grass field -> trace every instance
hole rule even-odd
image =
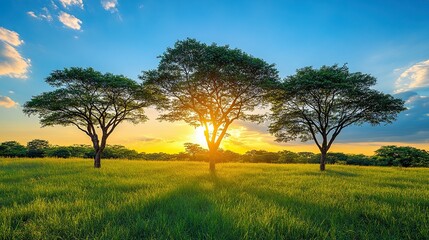
[[[302,165],[246,164],[240,163],[218,164],[216,176],[208,174],[208,163],[177,162],[122,161],[104,160],[102,169],[93,169],[91,160],[22,159],[0,159],[0,239],[226,239],[429,239],[429,169],[412,169],[377,167],[335,166],[328,165],[325,173],[318,172],[318,165]]]

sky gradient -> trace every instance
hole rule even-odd
[[[92,67],[98,71],[124,75],[137,81],[141,71],[156,68],[158,63],[157,57],[177,41],[190,37],[206,43],[226,44],[275,64],[282,78],[295,73],[296,69],[308,66],[319,67],[323,65],[348,64],[350,70],[371,74],[378,79],[377,90],[392,94],[405,100],[408,110],[400,114],[397,121],[387,126],[355,126],[345,129],[333,145],[332,151],[370,154],[380,146],[390,144],[413,146],[429,150],[429,1],[266,1],[173,1],[151,0],[132,1],[118,0],[32,0],[2,0],[0,10],[0,141],[16,140],[24,144],[33,139],[46,139],[52,144],[64,145],[79,144],[89,144],[89,140],[84,133],[72,127],[56,127],[40,128],[37,117],[28,117],[23,114],[21,106],[33,96],[52,89],[43,80],[54,70],[70,67]],[[183,142],[195,142],[204,146],[198,131],[182,122],[170,123],[156,121],[157,111],[148,108],[149,121],[138,125],[124,124],[116,129],[109,140],[109,144],[121,144],[139,151],[152,152],[162,151],[171,153],[183,151]],[[267,133],[267,123],[259,125],[251,123],[237,122],[230,129],[231,136],[224,140],[222,148],[242,152],[252,149],[304,151],[318,151],[313,142],[276,143],[273,137]]]

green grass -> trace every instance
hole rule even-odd
[[[104,160],[102,169],[93,169],[91,160],[21,159],[0,159],[0,239],[223,239],[429,239],[429,169],[414,169],[375,167],[337,166],[328,165],[325,173],[318,172],[318,165],[291,164],[287,165],[234,163],[217,165],[217,175],[208,174],[208,163],[175,162],[120,161]]]

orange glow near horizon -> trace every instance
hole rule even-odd
[[[121,145],[139,152],[144,152],[151,153],[156,152],[177,153],[185,151],[183,144],[187,142],[196,143],[207,149],[207,144],[204,137],[204,127],[199,127],[195,128],[183,122],[160,122],[156,120],[157,115],[157,111],[153,109],[148,109],[147,113],[151,120],[144,123],[135,125],[128,123],[124,123],[118,126],[118,127],[108,140],[108,145]],[[28,142],[34,139],[39,139],[48,140],[50,144],[66,146],[76,144],[85,144],[90,145],[90,139],[85,134],[74,127],[64,127],[60,126],[41,128],[37,118],[32,117],[29,119],[21,113],[22,118],[18,118],[14,121],[3,122],[1,127],[0,142],[11,141],[17,141],[24,145]],[[228,135],[222,140],[220,148],[233,151],[239,153],[243,153],[253,149],[271,151],[275,152],[285,150],[296,152],[306,151],[318,153],[319,151],[315,144],[311,141],[303,143],[299,142],[281,143],[275,142],[273,136],[260,130],[254,130],[237,123],[230,126],[227,131]],[[429,150],[429,144],[425,143],[389,142],[351,142],[347,143],[335,142],[329,152],[342,152],[352,154],[358,154],[373,155],[375,150],[385,145],[410,146],[422,149]],[[17,109],[11,111],[20,111]]]

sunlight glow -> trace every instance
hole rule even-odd
[[[202,126],[198,126],[200,127],[195,128],[195,133],[193,139],[193,140],[195,143],[200,145],[205,148],[207,147],[207,143],[204,134],[204,128]]]

